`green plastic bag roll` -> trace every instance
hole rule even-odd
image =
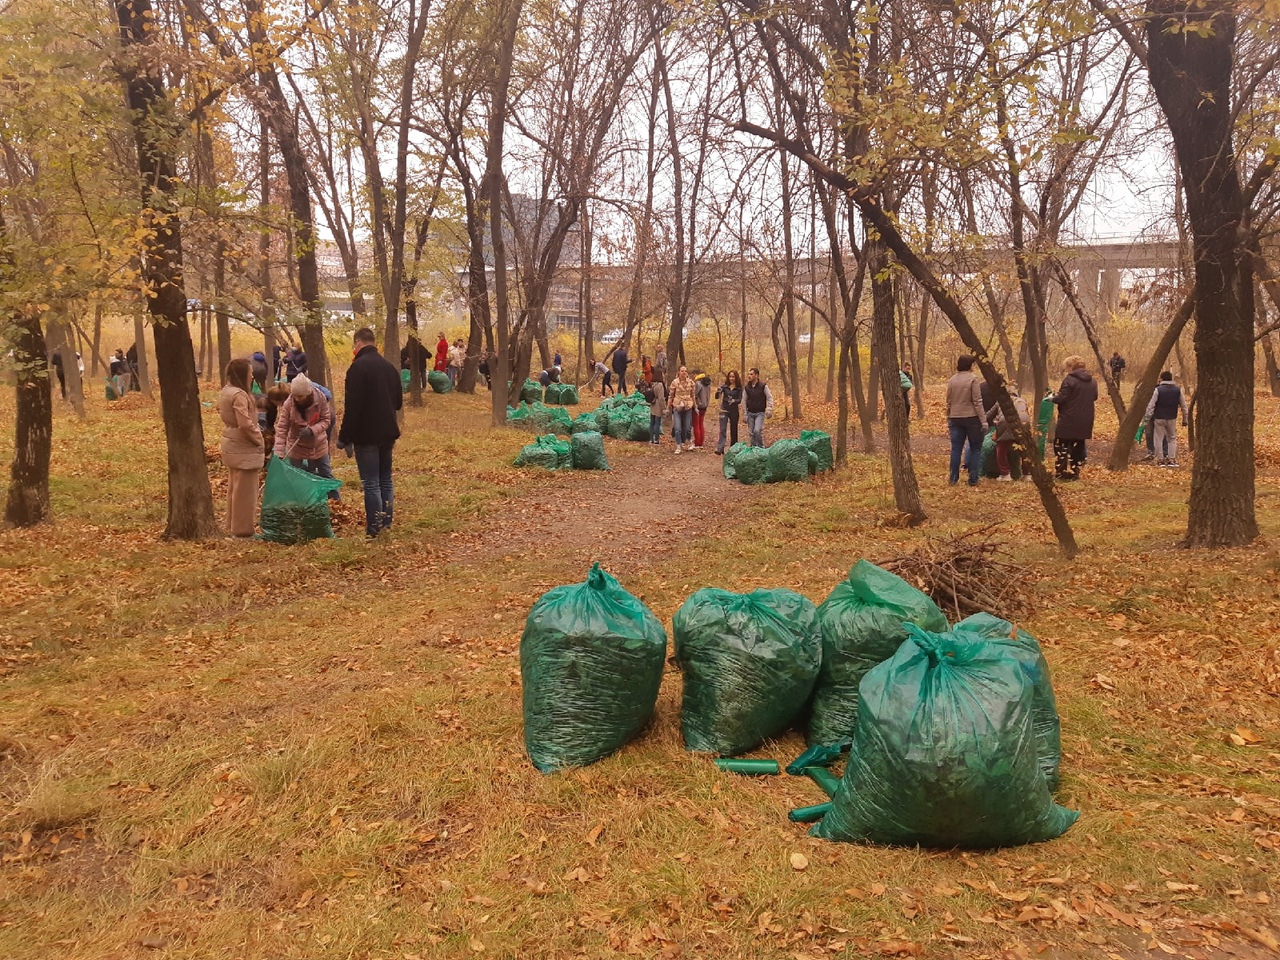
[[[328,494],[341,488],[342,482],[334,479],[324,478],[293,466],[278,457],[271,456],[263,491],[260,521],[263,540],[288,545],[303,543],[316,539],[335,537],[331,525]]]
[[[957,633],[972,633],[991,643],[1001,645],[1011,657],[1021,665],[1033,687],[1033,727],[1035,732],[1037,760],[1051,791],[1056,791],[1059,784],[1061,752],[1060,721],[1048,666],[1038,641],[1030,634],[1017,628],[1008,621],[986,613],[977,613],[959,622],[954,629]]]
[[[904,623],[911,622],[930,630],[946,630],[947,620],[934,601],[901,578],[863,559],[850,570],[847,579],[836,586],[818,609],[823,645],[822,669],[814,691],[807,735],[808,744],[834,745],[852,739],[855,726],[859,685],[870,668],[893,655],[908,635]]]
[[[543,595],[530,610],[521,639],[520,650],[525,747],[534,766],[542,772],[589,764],[611,754],[640,733],[653,715],[666,657],[666,634],[661,624],[648,608],[595,563],[584,583],[557,587]]]
[[[427,374],[428,384],[433,392],[439,394],[445,394],[453,391],[453,384],[446,373],[441,371],[432,370]]]
[[[766,739],[787,729],[799,716],[817,677],[822,652],[815,607],[809,600],[787,589],[757,590],[744,595],[713,588],[703,588],[692,595],[676,613],[673,622],[675,657],[684,677],[681,723],[686,749],[731,757],[753,749]]]
[[[1059,837],[1079,815],[1055,804],[1037,761],[1033,721],[1034,689],[1023,668],[1001,647],[972,634],[934,634],[910,625],[909,636],[892,658],[872,669],[863,680],[853,748],[830,810],[811,833],[825,839],[937,848],[992,848],[1044,841]]]
[[[811,430],[805,430],[801,432],[800,439],[817,458],[817,472],[824,472],[832,470],[834,465],[834,456],[831,435],[823,431]]]
[[[768,482],[792,482],[807,481],[809,477],[809,449],[803,442],[793,439],[780,439],[767,448],[767,463],[766,478]]]
[[[609,470],[602,437],[599,432],[591,431],[587,431],[573,434],[570,442],[571,446],[571,461],[574,469],[589,470]]]

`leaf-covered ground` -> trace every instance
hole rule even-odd
[[[1253,548],[1215,553],[1178,550],[1190,472],[1137,468],[1118,476],[1096,469],[1064,495],[1084,551],[1072,564],[1060,560],[1029,484],[947,488],[942,456],[924,451],[916,458],[931,521],[916,531],[881,524],[894,510],[885,461],[855,454],[849,468],[811,484],[750,488],[720,480],[718,457],[608,441],[611,474],[518,472],[508,465],[527,435],[487,428],[484,399],[446,395],[411,413],[397,452],[397,521],[391,540],[362,539],[358,489],[347,490],[338,539],[295,548],[231,542],[163,543],[164,457],[157,408],[141,398],[92,404],[87,422],[57,413],[53,527],[0,533],[0,955],[9,958],[184,958],[687,957],[1272,955],[1280,935],[1280,652],[1280,411],[1259,395],[1259,515],[1265,538]],[[790,586],[819,602],[859,557],[891,557],[934,535],[994,522],[1029,569],[1035,613],[1024,625],[1042,639],[1052,668],[1064,725],[1064,803],[1083,812],[1078,825],[1054,843],[984,854],[896,850],[816,842],[786,812],[821,798],[808,779],[734,777],[681,750],[678,674],[666,676],[653,728],[616,756],[581,771],[542,777],[523,758],[517,650],[524,614],[544,589],[580,579],[598,558],[665,621],[698,586]],[[939,409],[912,425],[922,451],[944,430]],[[758,752],[786,762],[803,748],[794,734]],[[834,411],[815,404],[809,421],[826,426]],[[355,483],[354,466],[338,457],[338,476]],[[12,423],[12,397],[4,396],[0,422]],[[770,423],[774,436],[800,425]]]

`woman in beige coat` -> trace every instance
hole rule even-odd
[[[255,520],[259,476],[264,460],[263,436],[259,427],[255,403],[251,394],[251,365],[248,360],[238,359],[230,362],[226,370],[223,388],[218,399],[217,410],[224,424],[221,446],[221,455],[229,475],[227,531],[233,537],[252,537],[255,532]]]

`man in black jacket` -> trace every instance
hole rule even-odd
[[[612,357],[611,363],[616,380],[615,388],[624,395],[627,393],[626,384],[626,372],[629,362],[626,348],[620,345],[616,349]]]
[[[393,514],[392,451],[400,432],[397,422],[397,412],[402,406],[402,388],[399,374],[395,367],[378,353],[374,333],[368,328],[361,328],[354,333],[354,359],[346,374],[343,418],[338,438],[339,446],[355,457],[364,493],[367,535],[372,538],[391,527]]]

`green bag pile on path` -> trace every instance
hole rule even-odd
[[[519,399],[522,401],[531,403],[543,401],[543,392],[542,387],[539,381],[532,379],[526,379],[521,388]]]
[[[754,485],[768,482],[768,476],[769,458],[767,448],[757,447],[748,447],[738,453],[734,461],[734,467],[736,479],[743,484]]]
[[[609,470],[602,435],[596,431],[576,432],[570,440],[572,465],[574,469],[591,470]]]
[[[779,439],[767,448],[767,482],[788,482],[807,481],[810,476],[808,458],[809,448],[799,440],[791,439]]]
[[[1003,645],[1008,655],[1021,665],[1033,687],[1034,694],[1032,720],[1035,733],[1037,758],[1041,770],[1051,791],[1056,791],[1059,784],[1061,756],[1060,721],[1048,665],[1038,642],[1031,634],[1017,628],[1008,621],[986,613],[977,613],[959,622],[954,628],[955,633],[972,633],[992,643]]]
[[[692,595],[675,614],[673,626],[675,658],[684,674],[681,723],[686,749],[729,757],[751,750],[766,739],[788,729],[800,714],[818,675],[821,658],[821,643],[814,604],[788,589],[757,590],[744,595],[713,588],[703,588]]]
[[[1064,834],[1079,815],[1055,804],[1037,760],[1034,726],[1034,686],[1021,666],[1002,645],[981,639],[974,633],[934,634],[910,625],[909,636],[892,658],[872,669],[863,680],[853,745],[843,778],[831,802],[830,810],[811,832],[825,839],[948,849],[1004,847],[1049,840]]]
[[[553,433],[537,438],[534,442],[523,447],[513,462],[516,467],[533,466],[553,470],[572,466],[571,443],[558,439]]]
[[[738,459],[744,451],[751,449],[748,443],[741,441],[730,446],[724,455],[722,468],[725,479],[736,479],[736,464]]]
[[[547,385],[544,391],[543,401],[548,405],[558,405],[563,404],[562,395],[563,385],[559,383],[552,383]]]
[[[432,370],[427,374],[428,384],[432,391],[438,394],[445,394],[453,391],[453,384],[446,373],[441,371]]]
[[[583,432],[603,432],[596,413],[591,412],[583,412],[573,419],[571,426],[571,434],[577,434]]]
[[[873,667],[893,655],[907,637],[906,623],[914,623],[928,630],[938,631],[947,629],[947,619],[931,598],[899,577],[864,559],[853,565],[846,580],[838,584],[818,608],[823,647],[822,667],[812,700],[807,740],[810,745],[840,743],[852,738],[859,706],[858,691],[863,677]]]
[[[834,457],[831,435],[823,431],[811,430],[802,430],[800,437],[801,442],[817,457],[817,472],[824,472],[832,470],[834,465]]]
[[[342,481],[321,477],[291,465],[279,457],[272,456],[269,462],[262,497],[260,520],[263,540],[288,545],[304,543],[315,539],[334,538],[327,494],[342,487]]]
[[[667,634],[650,609],[620,586],[619,582],[594,563],[585,583],[552,588],[535,603],[527,618],[520,644],[525,749],[535,767],[543,772],[590,764],[612,753],[639,734],[653,715],[665,663]]]

